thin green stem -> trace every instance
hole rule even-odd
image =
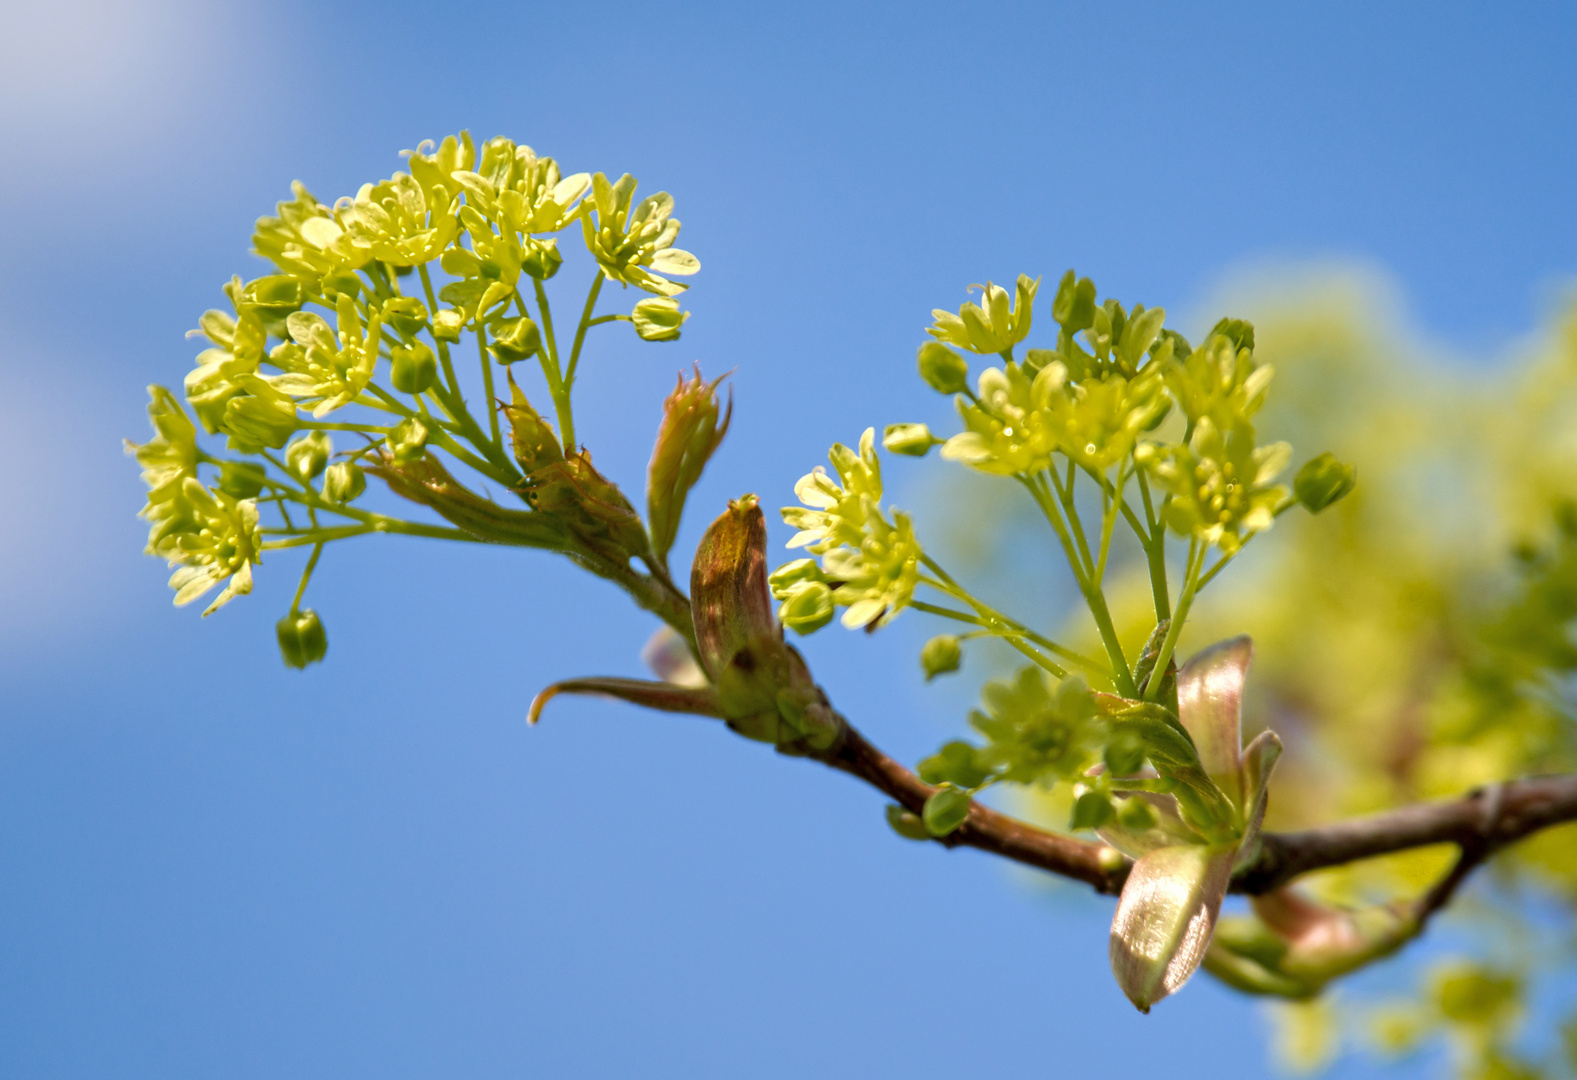
[[[1041,505],[1048,518],[1057,527],[1072,566],[1111,663],[1111,677],[1119,692],[1133,697],[1138,691],[1127,663],[1102,590],[1092,577],[1078,574],[1078,559],[1045,489],[1043,478]],[[1076,532],[1078,549],[1089,568],[1088,574],[1093,576],[1094,568],[1073,503],[1072,481],[1074,476],[1070,461],[1069,484],[1066,489],[1060,484],[1054,469],[1047,469],[1045,474],[1056,489],[1059,500],[1069,516],[1068,523]]]
[[[304,569],[290,608],[289,615],[294,616],[299,612],[300,604],[309,581],[323,550],[324,542],[320,541],[315,546]]]
[[[590,326],[595,306],[606,276],[599,269],[593,284],[588,294],[572,347],[568,363],[564,373],[565,392],[567,396],[572,390],[577,369],[579,356],[584,342],[586,332]]]
[[[1096,588],[1102,588],[1118,514],[1118,507],[1123,506],[1122,493],[1127,475],[1125,469],[1120,465],[1114,490],[1108,490],[1103,483],[1103,491],[1106,504],[1103,516],[1101,539],[1098,558],[1093,581]]]
[[[910,606],[919,611],[980,627],[980,634],[1003,638],[1016,637],[1029,641],[1082,667],[1089,672],[1103,678],[1108,675],[1106,663],[1080,654],[1045,637],[998,613],[974,615],[922,601],[911,600]],[[928,580],[928,583],[950,596],[955,596],[954,592]],[[992,610],[981,604],[982,609]]]
[[[1176,616],[1172,620],[1157,657],[1156,663],[1144,691],[1144,700],[1155,701],[1159,695],[1165,672],[1171,659],[1194,597],[1198,591],[1200,574],[1207,549],[1195,538],[1191,538],[1184,585],[1178,599]]]
[[[502,444],[498,414],[499,410],[496,406],[494,384],[491,358],[485,346],[484,338],[479,328],[477,336],[480,362],[489,414],[491,441],[493,446],[502,449]],[[516,294],[518,300],[518,290]]]
[[[1138,472],[1138,480],[1149,530],[1147,535],[1141,536],[1141,543],[1146,553],[1157,624],[1172,617],[1165,559],[1165,529],[1156,518],[1145,472],[1141,468]]]

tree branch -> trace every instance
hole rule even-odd
[[[1447,904],[1468,875],[1500,848],[1547,827],[1577,819],[1577,774],[1510,781],[1470,792],[1459,799],[1413,805],[1383,814],[1290,833],[1261,833],[1255,858],[1234,877],[1232,892],[1254,894],[1267,892],[1306,872],[1443,842],[1457,844],[1462,852],[1453,870],[1419,901],[1419,916],[1425,919]],[[960,829],[935,841],[947,847],[972,847],[1087,884],[1104,893],[1120,893],[1131,865],[1104,845],[1040,829],[977,803]],[[917,815],[934,788],[876,748],[850,725],[845,740],[818,760],[869,783]]]

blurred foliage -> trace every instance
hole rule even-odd
[[[1577,305],[1566,305],[1534,336],[1492,363],[1468,364],[1408,334],[1381,286],[1361,277],[1332,277],[1236,297],[1229,307],[1254,318],[1257,359],[1276,368],[1276,386],[1255,423],[1300,448],[1326,447],[1358,470],[1355,491],[1316,520],[1295,515],[1247,547],[1234,573],[1203,592],[1183,636],[1180,654],[1236,633],[1254,637],[1258,657],[1245,702],[1244,734],[1273,727],[1289,747],[1276,777],[1265,828],[1287,830],[1462,793],[1480,784],[1577,767],[1572,678],[1577,655],[1570,629],[1577,603]],[[1319,1069],[1346,1046],[1397,1056],[1447,1044],[1460,1076],[1563,1076],[1577,1073],[1577,1011],[1555,1022],[1566,1042],[1549,1037],[1546,1002],[1538,1025],[1525,1024],[1530,996],[1573,961],[1572,908],[1577,905],[1577,825],[1544,831],[1501,853],[1446,916],[1452,956],[1392,961],[1384,977],[1404,976],[1412,994],[1376,1001],[1353,997],[1273,1005],[1278,1059],[1297,1070]],[[1371,903],[1418,895],[1448,867],[1453,849],[1438,846],[1322,872],[1303,883],[1328,902]],[[1131,656],[1155,623],[1145,566],[1137,551],[1128,551],[1109,589],[1114,618]],[[978,574],[1022,563],[1002,555],[1012,540],[983,537],[976,529],[958,544]],[[1100,639],[1077,608],[1064,638],[1093,649]],[[1067,821],[1066,800],[1024,795],[1055,826]]]

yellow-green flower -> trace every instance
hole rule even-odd
[[[337,332],[320,316],[312,312],[296,312],[286,320],[291,340],[273,348],[269,360],[284,373],[267,381],[277,391],[297,399],[316,400],[311,412],[316,419],[354,400],[370,384],[378,360],[382,313],[374,308],[364,326],[352,297],[341,293],[337,306]]]
[[[332,273],[359,269],[373,257],[371,243],[366,237],[349,233],[333,211],[320,203],[300,182],[292,182],[293,200],[277,203],[277,217],[263,216],[256,221],[253,237],[253,252],[271,261],[284,273],[302,280],[314,282]]]
[[[260,316],[243,297],[244,287],[239,277],[233,277],[224,290],[235,312],[235,316],[212,309],[200,319],[200,328],[187,334],[206,336],[216,346],[200,353],[184,382],[185,396],[208,434],[218,433],[223,422],[228,402],[243,392],[237,382],[241,377],[256,374],[268,338]]]
[[[1102,472],[1126,458],[1134,448],[1138,436],[1160,418],[1170,406],[1158,370],[1148,366],[1132,379],[1113,371],[1075,383],[1064,382],[1060,392],[1050,393],[1047,408],[1060,450],[1081,465]],[[1052,362],[1041,374],[1064,367],[1060,362]]]
[[[889,522],[880,508],[882,485],[873,427],[863,433],[858,453],[841,444],[834,444],[828,456],[839,477],[836,483],[820,466],[796,483],[796,494],[805,506],[783,508],[783,519],[800,530],[787,546],[802,547],[821,557],[823,573],[831,586],[834,603],[847,609],[841,621],[849,628],[890,622],[910,601],[918,580],[920,552],[908,515],[895,510]]]
[[[336,206],[336,214],[354,235],[367,243],[374,258],[398,266],[416,266],[437,257],[457,236],[460,226],[457,215],[459,207],[458,195],[439,182],[428,189],[410,175],[397,171],[392,178],[376,185],[364,184],[353,200],[341,199]]]
[[[482,161],[475,171],[458,171],[453,174],[455,182],[465,191],[467,205],[498,226],[500,231],[530,235],[556,232],[568,225],[577,215],[575,204],[592,184],[591,176],[583,172],[562,178],[557,162],[552,157],[538,157],[530,146],[518,146],[511,140],[500,137],[489,141],[483,148]]]
[[[1166,523],[1181,536],[1195,536],[1227,553],[1235,552],[1248,535],[1271,528],[1276,510],[1289,498],[1288,489],[1270,482],[1288,465],[1292,447],[1284,441],[1256,448],[1254,429],[1244,421],[1223,433],[1207,415],[1198,420],[1190,442],[1161,454],[1147,444],[1136,455],[1172,497],[1163,513]]]
[[[1166,382],[1189,420],[1195,421],[1208,416],[1219,429],[1229,430],[1239,423],[1250,421],[1262,405],[1274,370],[1268,365],[1257,365],[1253,359],[1251,347],[1239,347],[1236,339],[1214,331],[1203,344],[1185,357],[1173,359],[1166,367]]]
[[[985,355],[1003,353],[1025,339],[1031,327],[1032,304],[1041,279],[1020,275],[1016,284],[1016,297],[1011,300],[1006,290],[989,282],[985,286],[975,285],[970,287],[981,291],[981,303],[966,302],[956,314],[940,309],[933,310],[934,324],[928,331],[934,338]]]
[[[957,461],[989,474],[1006,475],[1036,472],[1051,465],[1051,454],[1059,448],[1059,428],[1050,406],[1054,396],[1067,397],[1064,388],[1066,374],[1060,365],[1050,365],[1032,377],[1019,365],[1011,361],[1002,368],[987,368],[978,378],[978,404],[959,399],[958,409],[967,430],[949,439],[940,452],[945,460]]]
[[[143,467],[142,478],[149,489],[148,508],[176,497],[185,479],[196,475],[198,456],[195,427],[173,394],[164,387],[153,385],[148,388],[150,399],[148,414],[156,433],[153,439],[142,445],[126,442],[127,451],[134,454],[139,464]]]
[[[673,296],[689,287],[669,280],[659,274],[688,276],[699,271],[700,263],[692,253],[672,247],[680,230],[680,222],[672,218],[673,200],[670,194],[661,191],[630,208],[637,181],[627,173],[611,184],[600,171],[592,176],[592,199],[580,207],[585,244],[608,278],[663,296]]]
[[[206,617],[236,596],[252,591],[252,565],[260,561],[261,537],[255,500],[238,500],[221,491],[210,490],[194,477],[187,476],[173,497],[144,511],[143,516],[153,521],[146,552],[163,558],[177,569],[168,582],[176,592],[174,603],[179,607],[196,600],[222,581],[226,583],[223,591],[203,613]]]

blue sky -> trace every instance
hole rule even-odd
[[[0,128],[12,149],[0,180],[4,496],[0,531],[0,1071],[14,1076],[862,1076],[1165,1067],[1181,1076],[1265,1069],[1259,1010],[1202,979],[1147,1018],[1132,1013],[1105,971],[1107,903],[964,853],[944,854],[893,839],[869,790],[695,722],[593,701],[560,701],[539,730],[524,729],[525,702],[555,676],[633,672],[649,624],[609,590],[545,556],[380,540],[328,554],[312,589],[332,640],[329,662],[304,674],[283,669],[271,641],[299,563],[271,558],[254,593],[208,621],[170,606],[162,567],[141,555],[140,487],[118,439],[145,435],[143,386],[180,381],[196,349],[182,336],[232,273],[262,272],[246,251],[251,224],[299,179],[327,200],[400,168],[398,151],[463,127],[525,141],[576,170],[626,171],[675,195],[685,245],[702,259],[683,341],[656,349],[613,334],[593,344],[577,413],[600,467],[637,489],[661,397],[681,365],[736,369],[736,428],[696,494],[680,553],[724,499],[750,490],[786,503],[794,479],[866,426],[946,414],[911,369],[932,306],[956,307],[970,282],[1079,268],[1110,294],[1192,313],[1229,277],[1312,263],[1358,264],[1391,274],[1417,328],[1468,356],[1488,356],[1533,328],[1577,271],[1574,20],[1557,5],[799,5],[219,4],[25,0],[0,11]],[[891,752],[913,761],[958,727],[961,693],[926,691],[913,661],[921,626],[872,638],[823,633],[806,650],[840,708]],[[918,471],[893,468],[895,489],[919,494]]]

